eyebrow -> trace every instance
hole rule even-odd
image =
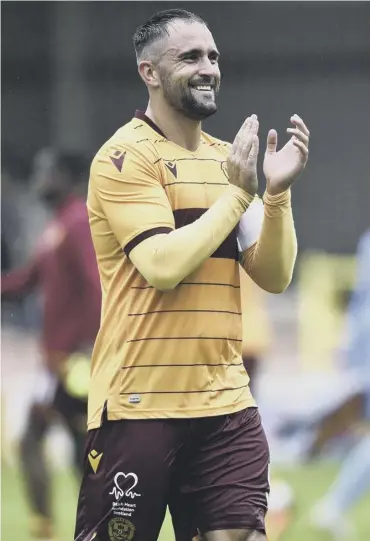
[[[190,55],[195,55],[200,56],[203,54],[203,50],[197,48],[193,48],[182,52],[177,56],[181,59],[186,57]],[[220,52],[219,54],[218,50],[213,48],[208,51],[208,56],[211,55],[215,55],[218,59],[220,56]]]

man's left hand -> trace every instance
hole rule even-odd
[[[266,178],[267,186],[267,192],[272,195],[277,195],[287,190],[301,173],[305,167],[308,159],[309,131],[301,118],[295,114],[290,119],[294,127],[286,129],[292,136],[282,149],[277,152],[277,134],[275,130],[270,130],[267,139],[267,146],[263,166],[263,170]]]

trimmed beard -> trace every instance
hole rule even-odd
[[[170,77],[165,73],[162,72],[161,75],[163,94],[167,102],[176,110],[188,118],[197,121],[201,121],[216,113],[218,108],[215,100],[206,103],[196,99],[189,86],[185,87],[181,83],[173,84]],[[218,93],[219,85],[214,88],[214,94],[216,99]]]

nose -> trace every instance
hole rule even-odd
[[[220,72],[219,71],[218,63],[217,62],[213,62],[207,57],[209,56],[204,56],[206,57],[203,57],[200,63],[198,73],[199,71],[199,75],[207,76],[211,78],[214,77],[218,77]]]

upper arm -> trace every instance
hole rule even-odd
[[[168,233],[174,229],[174,219],[170,203],[161,182],[159,165],[155,163],[155,154],[150,152],[140,152],[132,145],[119,146],[109,147],[99,153],[93,163],[91,171],[91,188],[118,242],[127,255],[138,243],[151,236],[161,233]]]

